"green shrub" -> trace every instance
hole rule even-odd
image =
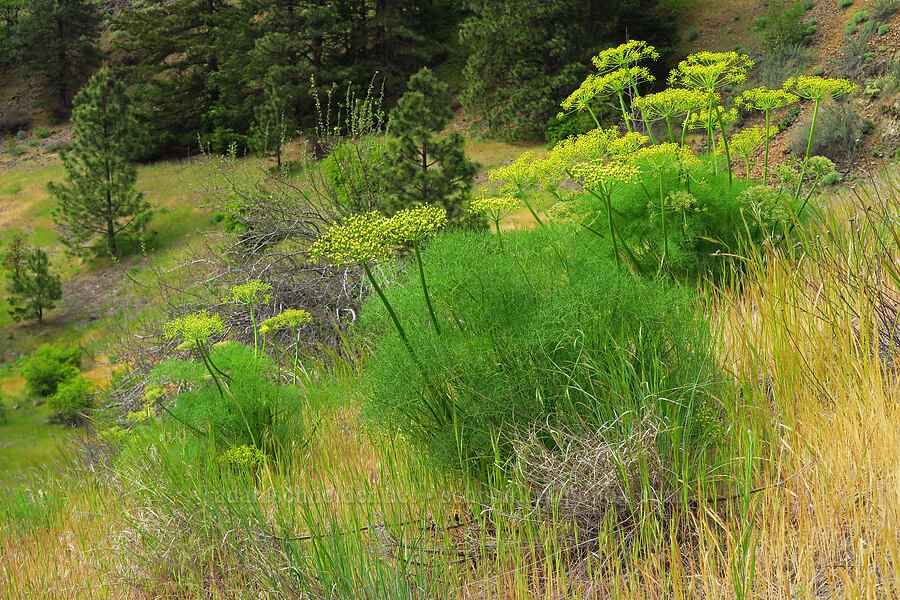
[[[769,9],[767,13],[768,25],[762,34],[768,49],[780,48],[799,45],[806,46],[811,42],[816,30],[815,25],[808,20],[807,13],[803,0],[772,0],[769,4]]]
[[[45,139],[50,136],[52,132],[51,129],[45,126],[40,126],[35,128],[34,132],[35,136],[41,139]]]
[[[55,393],[59,384],[78,375],[81,356],[81,350],[77,348],[64,349],[59,347],[45,344],[38,348],[23,364],[21,372],[26,382],[26,389],[30,394],[46,397]]]
[[[863,126],[862,119],[849,103],[830,102],[821,106],[811,147],[811,156],[820,155],[828,158],[835,162],[839,162],[851,159],[855,154]],[[811,119],[807,118],[796,128],[790,139],[790,149],[795,156],[803,156],[806,150],[810,131]]]
[[[552,117],[548,120],[545,131],[545,138],[550,149],[559,142],[571,136],[583,134],[596,128],[596,125],[588,113],[583,111],[572,113],[564,113]],[[594,112],[602,117],[602,111],[598,108]]]
[[[0,117],[0,135],[5,135],[14,134],[19,131],[28,128],[31,123],[30,117],[24,112],[20,110],[14,110]]]
[[[855,14],[853,19],[854,23],[858,25],[865,22],[869,20],[869,16],[868,12],[864,11],[860,11]]]
[[[694,29],[689,30],[687,34],[687,37],[688,41],[693,41],[697,39],[700,35],[700,30],[696,28],[692,28]]]
[[[785,80],[800,73],[804,73],[814,63],[817,58],[815,51],[802,45],[793,45],[773,49],[760,56],[748,77],[748,81],[744,88],[749,89],[754,87],[763,86],[773,89],[779,89]]]
[[[362,327],[377,339],[361,381],[372,397],[365,414],[424,447],[441,463],[471,465],[508,457],[511,441],[547,427],[584,432],[609,424],[618,435],[629,436],[649,419],[668,424],[659,445],[674,472],[703,456],[705,447],[720,438],[725,413],[714,398],[718,378],[708,327],[698,318],[694,293],[660,280],[642,280],[617,267],[600,238],[568,225],[554,225],[534,231],[498,235],[455,232],[437,238],[423,253],[430,287],[440,317],[442,334],[436,337],[425,312],[415,269],[411,269],[388,294],[416,352],[412,358],[377,300],[365,304]]]
[[[869,4],[868,8],[871,12],[873,19],[883,22],[888,22],[892,19],[900,8],[900,0],[876,0]]]
[[[8,423],[8,409],[5,401],[0,397],[0,425],[4,425]]]
[[[847,8],[853,4],[854,0],[839,0],[839,5],[842,9],[846,9]]]
[[[203,439],[209,435],[217,445],[232,446],[249,445],[268,451],[274,450],[279,442],[287,440],[297,419],[290,419],[298,406],[298,395],[296,389],[280,385],[276,380],[278,370],[273,360],[263,353],[235,341],[215,345],[210,354],[210,360],[215,368],[228,376],[217,383],[202,362],[191,360],[170,359],[157,366],[151,374],[154,382],[174,382],[189,386],[189,390],[178,394],[169,402],[173,404],[168,411],[177,422]]]
[[[760,31],[766,28],[768,24],[768,18],[764,16],[754,18],[752,27],[755,31]]]
[[[883,24],[879,26],[877,31],[878,35],[882,36],[888,33],[890,29],[890,25],[888,24]]]
[[[16,134],[16,140],[21,142],[26,140],[28,136],[28,135],[27,131],[23,130],[19,130]]]
[[[859,27],[855,24],[850,24],[845,27],[843,31],[846,36],[851,36],[855,35],[858,31]]]
[[[16,157],[20,156],[26,152],[23,148],[19,147],[16,142],[16,138],[12,136],[8,136],[7,143],[6,152],[12,156]]]
[[[48,397],[47,404],[55,412],[54,421],[70,425],[75,425],[84,420],[84,411],[90,407],[92,402],[92,397],[95,391],[92,383],[79,374],[69,379],[60,383],[55,393]]]
[[[353,213],[372,209],[366,203],[370,198],[381,196],[383,184],[376,175],[381,172],[380,165],[384,159],[382,148],[376,144],[359,145],[349,142],[345,142],[334,147],[330,154],[321,163],[322,173],[330,184],[335,200]]]
[[[872,54],[868,49],[869,44],[876,34],[877,28],[873,22],[869,22],[861,27],[857,37],[851,36],[845,37],[840,50],[840,54],[835,62],[835,69],[841,76],[849,78],[856,78],[862,74],[867,64],[871,59]]]

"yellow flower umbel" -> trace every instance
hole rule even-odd
[[[348,216],[342,224],[334,225],[321,236],[316,241],[310,248],[311,255],[316,258],[324,259],[338,266],[365,265],[387,259],[391,254],[389,242],[390,240],[387,226],[388,220],[376,211],[364,214]]]
[[[800,181],[796,190],[795,199],[799,199],[801,193],[803,181],[809,160],[812,141],[821,101],[827,99],[835,99],[852,93],[859,89],[857,85],[846,79],[830,79],[814,76],[790,77],[783,85],[785,90],[802,98],[814,101],[814,107],[807,148],[802,167]]]
[[[733,136],[731,142],[735,152],[745,160],[746,170],[746,177],[749,182],[750,176],[751,156],[771,138],[777,134],[777,128],[771,127],[767,129],[762,126],[752,126],[744,129]]]
[[[613,160],[607,162],[597,161],[575,165],[571,170],[572,176],[585,190],[605,204],[607,216],[607,222],[613,249],[618,264],[622,261],[617,240],[618,236],[613,214],[612,203],[612,195],[618,185],[623,184],[634,183],[640,175],[639,169],[632,163],[619,160]]]
[[[690,55],[673,70],[669,79],[670,85],[681,85],[688,88],[706,91],[709,95],[706,126],[707,130],[707,152],[713,152],[713,115],[716,115],[722,137],[728,163],[729,183],[732,179],[730,151],[720,106],[719,90],[727,86],[745,82],[747,73],[754,64],[747,55],[730,52],[701,52]]]
[[[602,74],[618,68],[625,68],[647,59],[653,60],[657,60],[660,56],[654,47],[643,41],[635,40],[631,40],[616,47],[605,50],[600,53],[591,60],[596,69]]]
[[[538,159],[533,152],[525,152],[509,165],[496,168],[488,173],[489,182],[498,186],[500,192],[504,194],[517,195],[521,198],[538,224],[543,227],[543,223],[529,202],[527,190],[531,190],[532,194],[536,193],[536,187],[540,179],[542,171],[545,167],[545,160]]]
[[[223,321],[220,315],[216,314],[211,315],[208,311],[204,310],[199,312],[185,315],[172,320],[164,325],[164,334],[166,339],[181,339],[182,343],[179,348],[202,345],[207,344],[214,335],[224,334],[225,330]]]
[[[394,243],[417,242],[422,240],[429,236],[433,235],[446,226],[447,220],[446,211],[442,208],[427,204],[399,211],[387,221],[387,234]]]
[[[422,259],[419,246],[420,242],[427,237],[435,234],[445,226],[447,222],[445,209],[430,205],[422,205],[420,206],[399,211],[389,220],[387,226],[388,234],[395,243],[411,243],[413,247],[427,308],[436,332],[440,335],[440,329],[427,287]]]
[[[635,99],[634,105],[640,109],[645,120],[649,122],[665,119],[669,136],[669,141],[674,143],[676,141],[671,121],[677,117],[682,117],[686,119],[697,109],[708,101],[708,94],[698,90],[678,88],[669,88],[660,92],[648,95]],[[683,131],[681,143],[684,144],[684,133]]]
[[[258,304],[266,304],[272,300],[272,286],[257,279],[253,279],[246,283],[234,286],[230,289],[229,296],[233,301],[248,305],[250,312],[254,335],[254,348],[258,350],[258,339],[255,309]]]
[[[500,234],[499,223],[502,219],[511,214],[519,207],[520,203],[518,199],[511,196],[501,196],[497,197],[480,197],[472,201],[470,207],[470,211],[474,213],[483,215],[494,223],[498,237]]]
[[[595,100],[615,95],[618,99],[627,130],[631,131],[631,119],[624,102],[625,91],[632,90],[636,93],[638,83],[651,82],[655,79],[646,67],[631,66],[616,69],[604,74],[590,74],[575,91],[560,104],[565,111],[580,110],[588,110],[599,129],[600,123],[592,109],[590,103]]]
[[[301,309],[288,309],[278,314],[265,320],[260,324],[259,331],[260,334],[286,329],[296,329],[302,325],[311,322],[312,318],[309,312]]]
[[[760,87],[745,91],[735,100],[738,105],[746,109],[764,112],[765,116],[765,130],[769,131],[771,126],[770,121],[771,111],[791,105],[799,101],[799,96],[781,89],[774,90],[764,87]],[[763,177],[764,185],[768,179],[768,172],[770,141],[771,136],[765,140],[765,151]]]
[[[253,469],[262,466],[265,462],[265,454],[254,446],[240,445],[238,446],[233,446],[223,453],[219,455],[218,461],[223,464],[234,467],[247,468]]]

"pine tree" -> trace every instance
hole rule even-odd
[[[14,39],[15,51],[29,75],[42,79],[47,90],[55,98],[58,114],[65,114],[70,106],[74,92],[99,60],[100,52],[95,44],[98,39],[101,20],[99,5],[92,0],[27,0],[18,16]]]
[[[130,162],[142,137],[136,122],[131,114],[124,85],[117,81],[111,69],[103,68],[93,77],[85,88],[76,96],[72,115],[74,144],[71,150],[62,154],[65,183],[48,183],[48,190],[59,202],[53,213],[54,219],[61,230],[62,241],[73,250],[77,250],[92,242],[98,236],[104,236],[107,251],[113,256],[121,254],[117,236],[140,229],[149,218],[150,208],[142,194],[134,190],[137,168]]]
[[[32,319],[42,320],[45,311],[54,308],[54,303],[62,297],[60,277],[50,273],[50,266],[48,254],[40,248],[20,247],[18,251],[19,262],[15,263],[15,268],[7,271],[9,313],[16,322]],[[16,261],[10,261],[10,250],[5,257],[4,263]]]
[[[465,155],[463,138],[459,133],[437,136],[453,118],[452,99],[448,87],[437,79],[430,70],[424,68],[410,78],[407,91],[390,114],[388,156],[389,169],[386,175],[386,181],[390,195],[385,208],[391,213],[409,206],[423,204],[435,204],[445,208],[451,221],[460,221],[465,215],[466,203],[473,184],[475,166]]]

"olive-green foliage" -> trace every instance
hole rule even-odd
[[[871,12],[873,19],[882,22],[889,22],[900,9],[900,0],[876,0],[870,3],[867,8]]]
[[[26,390],[31,394],[47,397],[55,393],[60,383],[68,380],[78,375],[81,356],[81,349],[73,347],[65,348],[44,344],[37,349],[22,365],[21,372],[26,382]]]
[[[90,407],[94,388],[90,381],[79,375],[77,375],[60,383],[55,393],[49,396],[47,400],[48,405],[55,413],[54,420],[61,423],[72,425],[77,424],[83,420],[85,410]]]
[[[209,357],[215,368],[225,373],[228,378],[220,382],[222,389],[215,382],[202,362],[191,360],[169,359],[157,366],[152,373],[152,380],[159,382],[176,382],[188,385],[192,389],[177,394],[170,402],[170,412],[176,421],[203,438],[208,435],[217,443],[227,446],[251,445],[270,452],[291,432],[291,417],[298,406],[298,394],[296,389],[281,385],[276,381],[277,369],[275,362],[262,352],[236,342],[225,342],[212,347]]]
[[[837,162],[848,160],[855,155],[863,126],[861,117],[849,103],[830,102],[821,106],[810,151],[811,156],[821,155]],[[796,156],[803,156],[806,150],[810,131],[811,120],[807,117],[795,129],[790,139],[790,150]]]
[[[4,425],[8,423],[8,416],[7,414],[8,408],[4,399],[0,397],[0,425]]]
[[[387,291],[417,353],[414,360],[392,328],[380,303],[368,302],[363,313],[364,330],[375,337],[374,349],[361,380],[372,396],[366,414],[388,428],[397,428],[445,464],[474,465],[509,452],[509,439],[546,426],[583,431],[614,422],[617,434],[633,433],[645,417],[666,421],[669,427],[660,449],[678,474],[688,461],[702,459],[704,447],[717,438],[722,412],[715,398],[717,374],[708,327],[698,318],[692,292],[659,280],[642,280],[618,268],[597,237],[569,226],[552,226],[535,231],[504,233],[501,237],[485,233],[453,232],[435,239],[422,255],[442,332],[437,337],[423,308],[422,294],[414,269],[409,269],[399,286]]]
[[[747,89],[762,86],[772,89],[779,89],[785,80],[800,73],[808,73],[811,65],[816,61],[817,55],[815,51],[803,45],[789,45],[771,49],[760,56],[748,76],[748,82],[742,87]]]
[[[596,125],[587,111],[578,111],[580,112],[561,113],[550,118],[547,123],[544,136],[548,146],[552,148],[560,141],[574,135],[578,135],[586,133],[596,128]],[[595,108],[595,114],[601,111]]]
[[[336,146],[321,163],[321,170],[330,185],[335,200],[346,210],[353,212],[365,212],[371,209],[370,198],[381,198],[381,192],[384,183],[378,175],[385,159],[383,145],[374,140],[370,143],[359,143],[355,140],[348,140]]]
[[[768,3],[769,8],[767,13],[768,23],[762,34],[768,49],[801,45],[806,46],[812,41],[812,37],[816,31],[815,25],[811,23],[808,17],[806,8],[802,0],[773,0]]]

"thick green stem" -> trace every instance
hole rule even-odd
[[[721,113],[721,107],[716,104],[716,112],[720,130],[723,136],[723,142],[725,150],[729,177],[729,184],[733,183],[732,167],[731,162],[729,145],[728,142]]]
[[[681,142],[680,146],[684,146],[686,141],[686,135],[688,127],[688,124],[693,113],[693,107],[688,110],[682,127]]]
[[[252,325],[253,325],[254,339],[254,353],[256,354],[258,351],[258,332],[256,324],[255,311],[254,303],[250,301],[249,305]]]
[[[667,115],[666,117],[666,121],[669,137],[670,142],[674,144],[675,143],[675,139],[671,121],[671,117]]]
[[[593,119],[598,129],[601,128],[601,123],[592,109],[589,104],[586,104],[586,107],[589,113]]]
[[[414,353],[405,331],[400,322],[398,317],[383,291],[371,271],[368,264],[364,262],[362,265],[369,281],[384,305],[390,317],[402,340],[410,353],[414,356]]]
[[[771,139],[769,134],[770,128],[770,110],[767,108],[765,111],[766,125],[766,129],[765,133],[766,137],[766,142],[764,160],[763,185],[767,184],[767,180],[769,160],[770,139]]]
[[[434,310],[426,282],[423,264],[418,245],[418,241],[413,240],[413,244],[414,252],[418,266],[419,274],[424,296],[431,320],[437,334],[440,335],[441,331]]]
[[[668,244],[667,229],[664,190],[664,183],[663,172],[660,170],[659,177],[659,192],[661,211],[661,221],[663,237],[663,250],[659,268],[659,272],[662,272],[667,256],[668,250]]]
[[[623,95],[621,91],[617,93],[620,104],[620,106],[626,126],[627,131],[630,132],[632,131],[629,116],[626,109]]]
[[[527,195],[520,184],[517,184],[517,188],[521,196],[523,201],[530,212],[538,224],[542,227],[546,226],[541,220],[527,199]]]
[[[817,115],[819,110],[820,100],[816,99],[814,106],[814,111],[812,119],[806,152],[801,171],[800,180],[795,195],[795,201],[799,199],[801,194],[803,182],[808,164],[812,141],[817,119]],[[802,210],[796,215],[799,217]]]

